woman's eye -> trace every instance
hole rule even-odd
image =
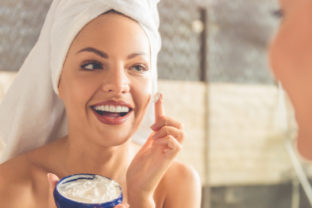
[[[278,18],[283,18],[284,14],[284,11],[281,9],[275,9],[277,10],[273,10],[271,13],[273,17]]]
[[[82,65],[81,66],[82,69],[85,70],[90,70],[88,71],[103,69],[103,65],[101,63],[97,62],[90,62],[86,63]]]
[[[132,69],[139,72],[143,72],[148,71],[148,69],[145,65],[139,64],[138,65],[134,65],[130,68]]]

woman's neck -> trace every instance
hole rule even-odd
[[[111,146],[107,147],[98,145],[93,143],[86,140],[78,140],[69,136],[64,139],[64,159],[63,164],[64,166],[62,175],[68,175],[76,173],[90,173],[99,174],[104,176],[109,177],[120,182],[124,182],[125,178],[126,171],[136,152],[134,145],[129,141],[117,146]]]

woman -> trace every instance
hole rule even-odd
[[[12,87],[1,106],[1,137],[8,137],[3,161],[9,159],[0,166],[0,196],[1,206],[6,208],[21,207],[55,207],[52,194],[54,187],[59,178],[76,173],[94,173],[109,177],[121,184],[124,195],[124,203],[136,208],[163,207],[200,207],[200,184],[197,175],[188,167],[173,160],[181,148],[184,137],[182,124],[164,115],[161,96],[153,103],[153,93],[156,87],[156,59],[160,44],[158,29],[158,16],[155,1],[141,0],[126,1],[106,0],[55,0],[52,4],[37,43],[23,65]],[[139,126],[145,127],[149,118],[144,118],[144,114],[151,115],[150,105],[155,105],[154,123],[151,127],[152,133],[142,147],[132,142],[131,137],[138,137]],[[10,109],[14,103],[19,103],[20,108]],[[47,144],[52,139],[61,135],[61,137]],[[67,129],[63,123],[67,118]],[[62,115],[65,107],[67,116]]]
[[[298,125],[298,138],[297,142],[299,153],[307,159],[312,160],[312,130],[311,126],[312,122],[312,69],[312,5],[312,0],[280,0],[281,10],[283,14],[283,18],[280,27],[271,47],[270,54],[270,61],[275,75],[278,80],[280,80],[284,88],[288,94],[295,110],[295,114]]]

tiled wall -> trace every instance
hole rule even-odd
[[[208,80],[211,82],[251,84],[274,84],[274,80],[271,75],[267,60],[267,48],[271,38],[279,23],[280,19],[271,14],[278,9],[278,0],[237,0],[233,1],[225,0],[209,0],[209,24],[208,45],[209,53],[208,58],[209,64]]]
[[[210,85],[209,114],[210,126],[209,130],[210,144],[210,156],[209,160],[210,170],[210,180],[211,185],[232,185],[277,183],[291,178],[292,168],[288,154],[285,148],[285,142],[293,137],[296,129],[292,112],[290,111],[288,103],[284,99],[284,93],[276,87],[272,85],[214,84]]]

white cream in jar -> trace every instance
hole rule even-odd
[[[85,175],[75,175],[62,181],[57,187],[57,191],[63,196],[71,200],[83,203],[103,203],[108,202],[120,197],[121,193],[121,189],[118,183],[108,178],[102,176],[96,175]]]

